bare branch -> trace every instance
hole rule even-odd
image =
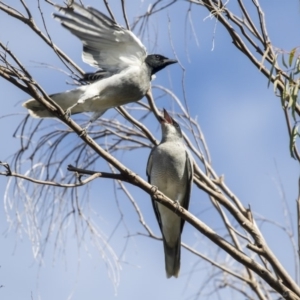
[[[15,154],[11,163],[0,163],[4,170],[0,175],[9,177],[8,189],[13,181],[16,188],[11,194],[17,199],[21,190],[24,203],[33,208],[34,214],[50,215],[54,223],[59,221],[56,244],[61,243],[63,228],[71,215],[76,223],[84,224],[85,228],[81,230],[76,226],[76,233],[79,243],[86,229],[100,243],[99,250],[108,247],[112,258],[117,259],[109,245],[110,239],[121,224],[125,229],[127,237],[132,235],[117,193],[121,191],[134,209],[137,219],[146,233],[136,233],[160,240],[145,221],[142,211],[125,182],[141,190],[188,222],[217,246],[215,251],[216,255],[225,254],[228,261],[224,264],[209,255],[205,256],[192,247],[182,244],[190,252],[213,265],[218,271],[209,273],[208,278],[214,280],[215,284],[213,291],[217,288],[228,287],[250,298],[254,295],[261,300],[271,299],[275,291],[286,299],[300,299],[300,288],[270,249],[253,216],[250,207],[245,207],[243,203],[226,184],[223,175],[219,176],[212,166],[209,150],[199,124],[190,115],[187,98],[184,65],[180,62],[182,72],[181,83],[184,105],[174,91],[160,85],[152,86],[163,94],[170,96],[174,108],[173,115],[182,127],[186,144],[194,156],[194,178],[195,188],[203,191],[210,199],[209,208],[214,210],[222,225],[222,229],[214,230],[202,222],[197,217],[176,204],[119,160],[122,154],[138,149],[149,149],[158,143],[153,132],[146,126],[152,111],[156,118],[161,114],[154,101],[151,88],[146,95],[147,101],[117,108],[117,112],[112,111],[113,117],[103,117],[92,124],[88,133],[79,124],[86,122],[86,115],[81,115],[70,118],[47,94],[31,75],[14,53],[0,41],[0,76],[44,105],[57,118],[50,121],[36,121],[26,117],[18,125],[14,135],[20,140],[20,148]],[[296,134],[291,122],[296,119],[291,112],[291,105],[295,105],[295,113],[300,115],[300,109],[297,102],[291,104],[291,98],[285,97],[288,82],[291,91],[298,83],[289,72],[282,70],[278,61],[278,49],[274,48],[269,38],[263,12],[257,0],[252,0],[257,16],[247,7],[243,0],[238,0],[236,4],[242,16],[232,12],[227,2],[210,0],[189,0],[186,23],[195,4],[203,7],[208,10],[211,17],[224,26],[232,39],[233,43],[265,76],[275,87],[281,97],[290,139]],[[76,187],[87,185],[98,178],[114,179],[114,193],[119,219],[108,239],[104,238],[101,231],[85,213]],[[26,15],[0,1],[0,9],[11,17],[24,23],[44,41],[46,46],[51,48],[72,73],[75,81],[84,72],[76,64],[53,43],[39,0],[37,3],[45,34],[36,25],[33,12],[24,1],[20,0]],[[139,24],[141,29],[148,24],[149,18],[179,2],[174,0],[165,1],[157,0],[140,16],[136,18],[133,28]],[[47,226],[46,241],[51,236],[53,224],[42,219],[39,224],[35,219],[35,231],[39,231],[38,225]],[[118,265],[106,258],[107,267],[111,269],[114,282],[118,282]],[[128,16],[126,12],[130,4],[120,0],[120,6],[127,27],[130,31]],[[169,20],[169,41],[175,57],[180,61],[180,56],[176,52],[171,33],[171,19],[167,13]],[[53,191],[53,201],[39,202],[40,194]],[[100,159],[111,172],[92,171],[91,169],[106,170],[98,166]],[[115,19],[107,0],[103,0],[111,18]],[[300,199],[297,203],[298,219],[298,241],[300,235],[299,215]],[[294,145],[293,154],[300,161],[297,144]],[[56,201],[63,199],[67,195],[72,195],[70,202]],[[192,31],[196,41],[196,30],[191,23]],[[121,257],[127,248],[126,240]],[[68,1],[67,6],[71,6],[74,1]],[[199,294],[205,286],[199,287]],[[50,0],[45,1],[56,7]],[[59,209],[60,214],[52,211]],[[67,165],[71,160],[73,165]]]
[[[123,16],[126,24],[126,28],[129,30],[130,30],[130,26],[128,21],[125,7],[125,0],[121,0],[122,6]]]

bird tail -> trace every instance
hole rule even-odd
[[[169,246],[165,240],[166,239],[163,239],[164,244],[165,262],[166,275],[168,279],[169,278],[173,276],[177,278],[179,274],[180,268],[181,245],[181,239],[179,238],[177,242],[173,246]]]
[[[77,103],[84,93],[86,88],[84,85],[78,88],[61,93],[53,94],[49,97],[55,102],[65,111]],[[21,105],[28,109],[31,116],[35,118],[43,118],[56,117],[40,103],[34,99],[29,99]],[[78,104],[71,110],[71,114],[74,114],[82,112],[88,111],[82,104]]]

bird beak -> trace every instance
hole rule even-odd
[[[164,60],[164,64],[165,66],[176,63],[179,61],[172,59],[168,59],[168,58]]]
[[[163,117],[160,117],[161,124],[163,122],[170,124],[173,124],[173,120],[164,108],[163,111]]]

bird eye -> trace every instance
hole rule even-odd
[[[157,55],[155,55],[155,58],[159,60],[161,60],[161,56]]]

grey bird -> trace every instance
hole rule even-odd
[[[182,133],[179,125],[164,109],[164,115],[160,119],[162,131],[162,139],[159,145],[155,146],[152,150],[149,157],[147,165],[147,174],[149,183],[155,186],[168,197],[176,202],[186,209],[188,209],[193,179],[193,160],[189,152],[184,143]],[[162,234],[164,248],[166,276],[170,278],[171,276],[178,277],[180,269],[181,235],[185,221],[178,216],[172,211],[156,201],[152,199],[153,208]]]
[[[95,120],[99,117],[109,108],[115,107],[140,100],[146,93],[150,87],[152,76],[157,72],[169,65],[178,62],[157,54],[147,55],[147,50],[140,40],[130,31],[122,27],[102,13],[91,7],[84,7],[75,3],[70,8],[58,7],[59,11],[66,15],[54,14],[55,18],[60,21],[62,25],[81,40],[83,44],[83,61],[95,67],[100,68],[96,73],[87,73],[82,80],[89,83],[72,90],[50,95],[51,99],[56,102],[59,106],[69,114],[75,114],[85,112],[94,112],[91,121]],[[28,109],[31,116],[38,118],[55,117],[44,106],[34,99],[31,99],[22,104]]]

